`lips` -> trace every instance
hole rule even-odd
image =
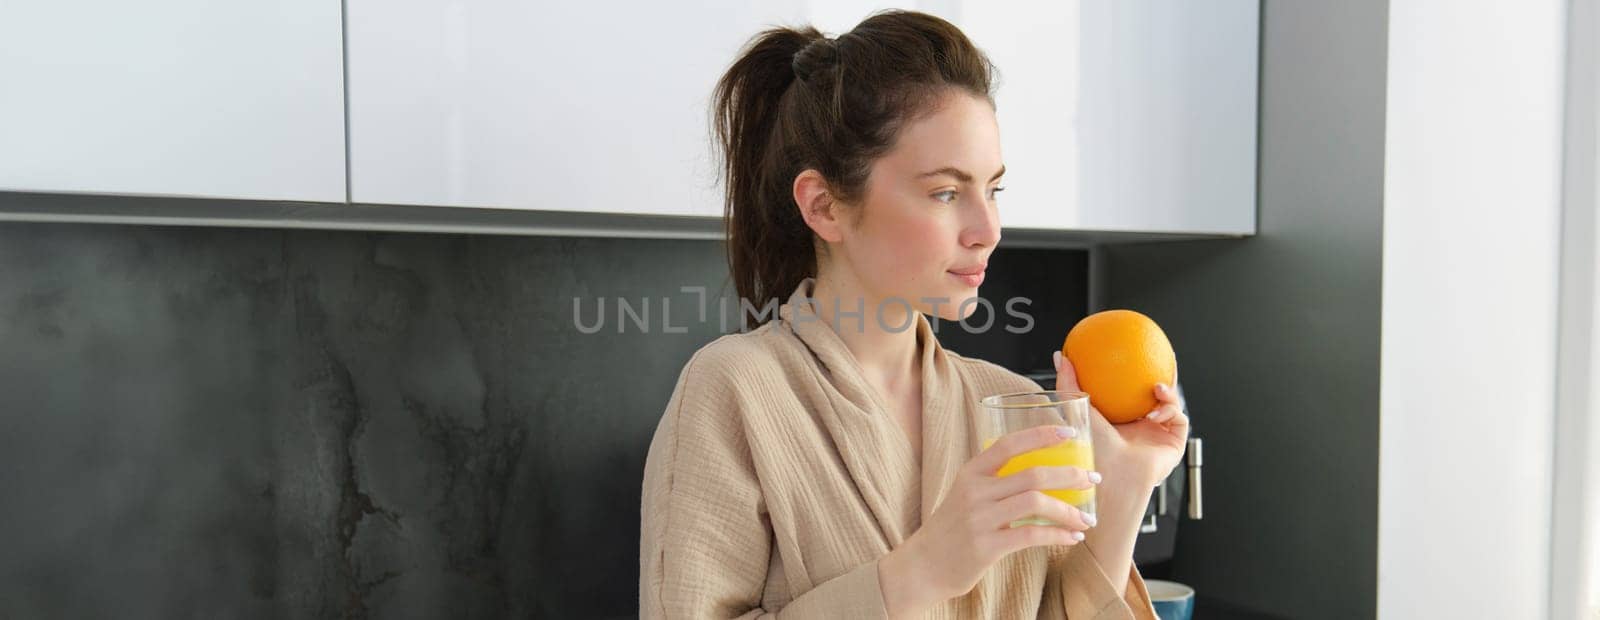
[[[968,287],[976,288],[983,282],[986,266],[981,265],[974,267],[969,267],[949,270],[948,273]]]

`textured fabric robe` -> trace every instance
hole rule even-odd
[[[978,452],[976,421],[982,396],[1041,389],[1037,383],[993,364],[941,349],[927,318],[915,312],[923,395],[921,460],[839,336],[806,302],[815,281],[807,278],[779,309],[779,318],[748,332],[723,336],[696,352],[683,368],[649,449],[643,486],[640,567],[641,617],[651,618],[886,618],[876,561],[903,543],[938,506],[962,465]],[[1138,569],[1126,574],[1126,594],[1120,597],[1086,546],[1028,548],[1000,559],[968,594],[943,602],[927,618],[1155,618]],[[838,328],[855,329],[854,318],[845,318]]]

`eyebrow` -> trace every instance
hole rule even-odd
[[[916,178],[920,179],[933,176],[946,175],[951,176],[964,183],[971,182],[973,178],[971,174],[956,168],[948,166],[919,174]],[[1002,176],[1006,170],[1003,164],[999,171],[994,174],[989,180],[992,181]]]

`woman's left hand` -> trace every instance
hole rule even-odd
[[[1105,476],[1105,484],[1123,483],[1137,485],[1136,488],[1149,489],[1166,477],[1180,462],[1185,451],[1189,430],[1189,419],[1183,411],[1183,403],[1172,386],[1159,383],[1153,390],[1158,406],[1144,418],[1131,422],[1113,425],[1095,408],[1090,407],[1093,445],[1097,470]],[[1053,356],[1057,366],[1056,389],[1060,391],[1081,391],[1071,362],[1058,351]]]

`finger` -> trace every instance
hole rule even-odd
[[[1059,526],[1074,530],[1086,530],[1093,526],[1095,519],[1061,500],[1040,491],[1026,491],[1001,500],[983,512],[981,519],[984,524],[994,528],[1003,528],[1016,521],[1034,517],[1042,518],[1053,522]]]
[[[1001,556],[1026,548],[1050,545],[1075,545],[1082,541],[1084,532],[1058,527],[1029,525],[997,531],[991,534]]]
[[[1014,457],[1029,451],[1054,445],[1077,435],[1074,428],[1062,426],[1045,425],[1019,430],[1003,436],[988,448],[978,454],[968,464],[976,473],[986,476],[992,476],[1008,461]]]
[[[1184,413],[1180,411],[1162,424],[1171,432],[1179,434],[1187,434],[1190,424],[1190,418]]]
[[[1174,403],[1164,403],[1147,415],[1146,419],[1159,424],[1165,424],[1177,416],[1183,414],[1180,406]]]
[[[1026,469],[997,479],[991,484],[985,486],[980,492],[980,498],[986,500],[998,500],[1031,490],[1052,490],[1085,489],[1093,488],[1101,479],[1100,473],[1086,471],[1078,467],[1066,466],[1040,466]]]
[[[1056,391],[1075,392],[1082,391],[1077,380],[1074,367],[1061,351],[1057,350],[1052,355],[1053,361],[1057,374],[1055,387]]]
[[[1165,403],[1173,403],[1181,405],[1182,401],[1177,392],[1171,385],[1163,383],[1157,383],[1153,388],[1156,399],[1160,402]]]
[[[1153,424],[1159,432],[1166,433],[1179,438],[1180,441],[1187,438],[1189,432],[1190,420],[1188,416],[1180,412],[1163,422],[1159,423],[1149,420],[1138,420],[1131,424]]]

